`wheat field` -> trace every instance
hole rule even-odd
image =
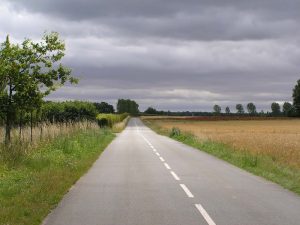
[[[238,151],[248,151],[254,154],[265,154],[272,157],[273,160],[298,168],[300,168],[300,120],[295,119],[293,120],[279,120],[245,121],[188,121],[166,120],[155,120],[151,122],[162,128],[170,130],[174,127],[178,128],[184,132],[189,132],[193,134],[202,141],[211,140],[229,145]]]

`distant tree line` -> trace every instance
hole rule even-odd
[[[231,110],[229,106],[226,107],[223,114],[221,106],[217,104],[213,106],[213,112],[191,112],[187,111],[181,112],[159,111],[152,107],[147,108],[144,112],[144,114],[149,115],[157,115],[180,116],[204,116],[221,115],[228,116],[232,115],[247,116],[265,116],[269,117],[274,116],[282,116],[293,117],[300,116],[300,80],[298,80],[293,90],[293,105],[289,102],[285,102],[282,106],[277,102],[273,102],[270,107],[272,112],[266,112],[262,111],[258,112],[255,104],[251,102],[246,105],[245,107],[241,104],[236,104],[235,109],[235,113]]]

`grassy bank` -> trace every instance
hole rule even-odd
[[[89,169],[92,164],[99,156],[99,155],[112,140],[115,136],[108,130],[92,129],[88,129],[84,131],[77,131],[70,134],[57,137],[52,141],[39,145],[31,152],[20,157],[16,160],[12,161],[2,158],[0,162],[0,225],[37,225],[41,223],[43,219],[57,204],[72,185]]]
[[[112,131],[115,133],[119,133],[123,131],[126,127],[130,119],[130,116],[128,116],[122,121],[117,123],[112,126]]]
[[[160,126],[160,123],[144,120],[145,124],[160,134],[168,136],[178,141],[206,152],[245,170],[279,184],[285,188],[290,190],[300,195],[300,167],[296,165],[287,163],[286,159],[282,160],[278,159],[277,156],[271,155],[267,152],[264,154],[261,152],[255,152],[247,151],[247,149],[239,149],[230,144],[210,139],[202,139],[190,132],[184,132],[180,129]]]

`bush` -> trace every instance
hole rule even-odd
[[[181,130],[179,128],[173,127],[171,131],[169,136],[172,137],[176,137],[181,135]]]
[[[122,113],[124,114],[98,114],[97,117],[97,121],[100,127],[108,127],[112,128],[114,124],[121,122],[128,117],[128,114],[126,113]]]

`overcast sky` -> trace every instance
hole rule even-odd
[[[106,101],[115,105],[118,98],[127,98],[136,99],[142,111],[148,106],[166,110],[178,110],[211,111],[214,104],[219,104],[224,108],[228,105],[233,109],[236,103],[254,102],[261,109],[268,110],[271,102],[291,101],[292,90],[300,76],[300,0],[147,0],[6,0],[0,0],[0,38],[3,43],[6,34],[10,34],[12,40],[20,42],[26,37],[39,40],[45,31],[58,31],[66,42],[67,52],[64,63],[73,69],[73,74],[81,78],[78,86],[64,87],[49,97],[57,100],[76,99],[98,101]]]

